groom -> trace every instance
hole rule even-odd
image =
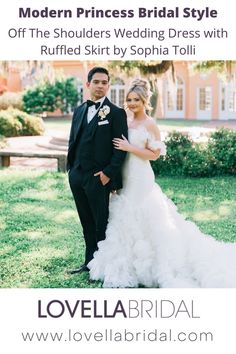
[[[92,260],[94,252],[98,249],[97,245],[99,241],[104,240],[108,219],[109,199],[109,195],[112,190],[116,190],[122,188],[121,168],[125,158],[125,152],[114,148],[112,140],[115,138],[121,138],[123,133],[124,137],[128,137],[127,118],[125,111],[111,103],[106,96],[109,88],[109,72],[104,67],[95,67],[89,71],[86,85],[90,93],[91,100],[86,101],[76,109],[73,116],[68,148],[67,167],[69,178],[70,187],[74,198],[77,210],[82,226],[86,249],[85,250],[85,262],[80,268],[70,271],[71,274],[84,272],[89,270],[87,264]]]

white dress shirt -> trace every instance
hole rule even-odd
[[[97,112],[99,110],[103,103],[106,97],[105,96],[100,99],[95,101],[95,103],[100,102],[100,105],[98,109],[96,109],[95,105],[89,107],[88,109],[87,118],[87,122],[90,123],[92,119],[93,119]]]

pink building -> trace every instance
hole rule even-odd
[[[162,94],[163,100],[162,99],[163,104],[158,104],[158,116],[162,118],[169,118],[209,120],[225,120],[236,119],[236,69],[234,68],[231,81],[227,82],[225,78],[221,77],[216,71],[200,73],[200,72],[193,71],[191,63],[184,61],[174,63],[177,78],[175,87],[167,77],[167,75],[164,75],[159,86],[159,90]]]
[[[205,73],[201,73],[193,71],[193,62],[179,61],[174,63],[176,75],[176,84],[174,85],[170,78],[170,73],[166,73],[157,79],[158,92],[157,105],[155,111],[155,117],[165,119],[188,119],[211,120],[225,120],[236,119],[236,68],[233,69],[231,82],[228,82],[215,71]],[[62,70],[67,75],[78,77],[78,90],[81,94],[81,101],[87,98],[88,94],[85,84],[87,72],[90,68],[98,63],[75,61],[53,61],[53,68]],[[125,74],[117,74],[113,73],[111,82],[110,99],[117,105],[124,106],[125,92],[132,78],[125,77]],[[9,91],[19,91],[31,83],[31,75],[26,76],[14,67],[9,72],[6,82],[6,85]]]

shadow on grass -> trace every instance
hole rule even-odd
[[[81,228],[69,188],[66,175],[60,173],[0,171],[0,219],[1,223],[0,230],[0,287],[53,288],[91,288],[102,287],[100,282],[90,283],[88,273],[72,276],[67,274],[68,269],[76,268],[84,262],[84,242]],[[236,241],[236,217],[235,212],[236,208],[236,181],[233,177],[208,179],[207,178],[197,179],[162,178],[157,180],[163,190],[176,204],[180,212],[187,218],[196,222],[203,232],[212,235],[220,240],[229,241]]]

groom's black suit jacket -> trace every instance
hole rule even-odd
[[[86,102],[76,108],[73,116],[69,142],[67,161],[67,170],[70,170],[78,161],[78,149],[80,149],[79,157],[81,158],[81,163],[79,163],[84,171],[90,171],[94,172],[103,171],[110,179],[109,185],[111,189],[118,189],[122,188],[121,167],[126,155],[126,152],[115,149],[112,142],[113,138],[121,138],[123,134],[127,139],[128,135],[127,118],[125,111],[111,103],[106,97],[104,102],[91,122],[87,126],[87,114],[88,108]],[[103,106],[109,106],[110,112],[102,120],[98,113]],[[81,133],[86,125],[86,135],[82,134]],[[104,122],[107,124],[100,124]]]

